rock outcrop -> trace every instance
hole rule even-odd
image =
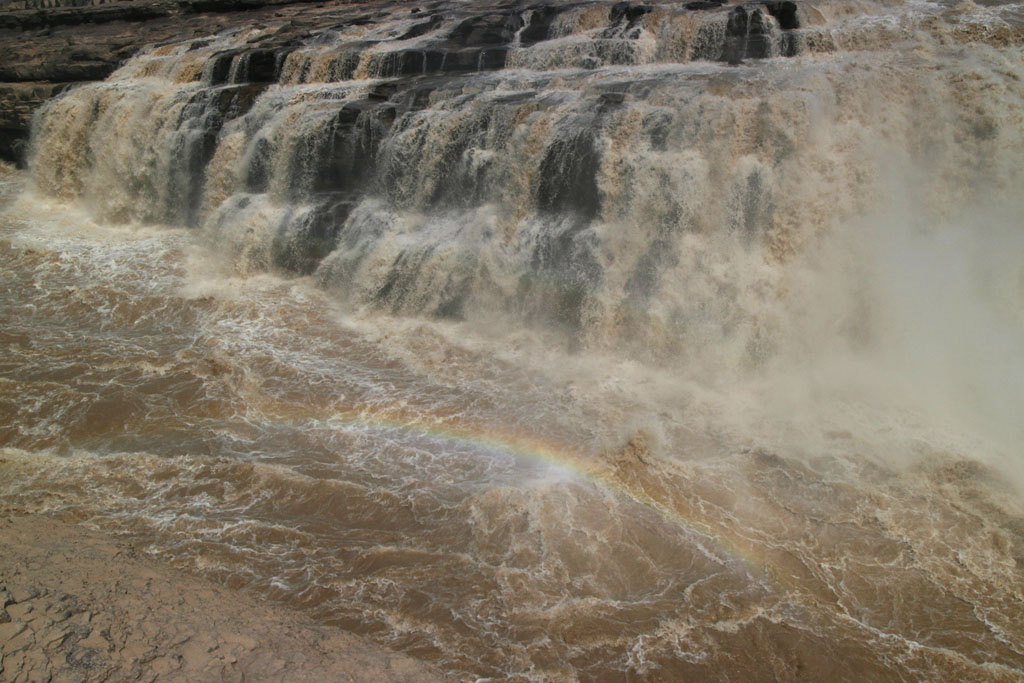
[[[0,159],[24,163],[32,112],[40,103],[78,83],[102,80],[142,47],[202,38],[230,29],[279,24],[272,36],[262,36],[256,45],[219,54],[206,73],[208,83],[271,83],[278,79],[285,56],[297,47],[315,42],[317,35],[352,26],[376,27],[401,16],[410,18],[402,33],[369,36],[362,47],[371,48],[389,40],[411,46],[382,53],[373,70],[376,77],[398,78],[492,70],[506,68],[511,50],[562,37],[566,27],[558,27],[558,17],[587,3],[548,2],[431,4],[366,2],[353,4],[296,2],[290,0],[153,0],[106,2],[96,0],[17,0],[0,7],[0,39],[7,48],[0,57]],[[729,19],[725,39],[693,57],[733,62],[795,52],[795,43],[781,34],[800,26],[796,2],[777,0],[748,5],[724,5],[716,0],[708,2],[670,2],[657,5],[623,2],[594,3],[605,16],[599,39],[607,43],[607,49],[596,48],[597,54],[579,56],[577,67],[590,68],[622,59],[622,44],[640,40],[656,15],[711,11]],[[361,78],[359,52],[338,56],[329,80]]]
[[[28,139],[32,111],[42,102],[78,83],[102,80],[144,45],[166,43],[210,34],[230,28],[297,13],[309,18],[318,14],[312,5],[286,7],[287,3],[174,2],[170,0],[154,0],[110,2],[67,0],[21,0],[0,5],[0,41],[6,48],[0,56],[0,158],[22,164]],[[325,23],[330,23],[332,14],[322,10]],[[245,12],[228,11],[242,8]]]
[[[262,681],[442,681],[444,675],[428,665],[333,628],[320,626],[288,610],[264,604],[251,597],[178,572],[146,558],[131,545],[75,525],[38,517],[0,517],[0,537],[5,551],[0,554],[0,681],[214,680]]]

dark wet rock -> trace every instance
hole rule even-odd
[[[27,82],[29,83],[0,83],[0,159],[15,161],[22,160],[27,152],[32,113],[42,103],[73,85],[68,83]]]
[[[410,50],[406,51],[397,51],[384,55],[383,64],[380,69],[381,73],[389,77],[407,76],[426,73],[428,64],[435,69],[442,63],[440,59],[428,59],[428,51],[420,50]]]
[[[261,48],[248,50],[230,50],[219,53],[209,60],[203,76],[210,85],[255,83],[266,84],[276,82],[280,72],[280,67],[291,48]]]
[[[517,11],[504,14],[494,14],[471,17],[460,23],[448,36],[448,40],[456,44],[468,47],[508,44],[512,42],[517,32],[526,25],[522,17]]]
[[[771,37],[775,30],[775,24],[770,14],[760,9],[756,9],[750,12],[746,49],[747,57],[756,59],[772,56]]]
[[[600,155],[588,126],[574,126],[553,140],[547,148],[538,173],[537,204],[540,210],[553,213],[575,213],[588,219],[595,217],[599,210],[599,192],[597,182],[597,171],[600,166]]]
[[[234,58],[246,60],[237,71],[241,81],[267,83],[275,81],[287,45],[339,21],[336,14],[304,4],[293,5],[277,0],[261,9],[257,4],[247,3],[245,12],[226,13],[226,6],[219,6],[219,14],[209,14],[202,4],[190,3],[184,8],[172,0],[104,3],[84,3],[73,0],[23,0],[0,7],[0,40],[6,48],[0,55],[0,159],[23,163],[32,111],[48,99],[76,83],[103,80],[144,45],[174,42],[210,35],[229,28],[266,21],[284,9],[295,16],[295,21],[285,26],[273,45],[261,45],[246,57],[243,51],[223,55],[211,68],[214,83],[227,83]],[[357,8],[345,10],[357,20],[362,10]]]
[[[304,274],[312,273],[321,260],[334,248],[340,228],[344,223],[354,204],[351,199],[324,199],[316,209],[298,217],[291,212],[285,216],[271,245],[271,257],[273,265],[284,270]]]
[[[792,0],[766,0],[762,3],[768,11],[779,22],[779,27],[783,30],[789,30],[801,28],[798,3]]]
[[[635,22],[646,14],[650,13],[654,8],[650,5],[645,5],[631,4],[627,2],[620,2],[613,5],[609,11],[609,19],[613,24],[623,20],[630,22]]]
[[[22,31],[56,26],[105,23],[119,21],[130,21],[137,22],[170,16],[171,12],[166,2],[124,2],[82,7],[73,6],[18,10],[0,12],[0,29],[18,30]]]
[[[551,26],[557,16],[565,10],[565,6],[549,5],[534,8],[530,11],[524,27],[519,34],[520,45],[527,46],[549,39]]]
[[[368,96],[369,100],[386,101],[395,95],[398,91],[398,86],[394,83],[381,83],[374,87]]]
[[[426,21],[415,25],[408,30],[396,39],[399,40],[406,40],[422,36],[435,30],[440,26],[443,21],[443,15],[439,14],[435,14]]]
[[[73,61],[69,62],[51,59],[43,63],[15,64],[0,64],[0,81],[9,83],[46,81],[53,82],[69,82],[103,80],[115,69],[116,65],[111,62],[99,61]]]
[[[611,25],[603,32],[602,36],[607,39],[620,39],[637,40],[642,34],[644,29],[643,24],[643,18],[652,11],[653,7],[649,5],[639,5],[626,2],[620,2],[611,6],[609,10],[609,21]]]
[[[726,41],[721,59],[731,64],[738,64],[746,55],[746,45],[749,22],[749,10],[743,6],[736,6],[729,14],[726,29]]]
[[[627,95],[623,92],[606,92],[599,95],[599,104],[598,109],[599,113],[605,113],[623,104]]]
[[[344,191],[353,194],[371,179],[374,170],[378,147],[397,117],[397,111],[394,105],[378,99],[368,99],[360,102],[347,103],[339,109],[326,134],[320,139],[322,147],[307,151],[307,158],[316,167],[311,169],[314,180],[313,191],[338,193]]]
[[[231,71],[231,67],[234,60],[240,53],[239,51],[225,51],[217,54],[207,63],[206,74],[210,84],[215,86],[227,83],[229,79]]]
[[[397,77],[444,73],[462,73],[500,69],[504,67],[508,49],[499,47],[482,49],[473,48],[451,51],[436,49],[398,51],[386,54],[380,72],[387,77]]]
[[[248,112],[257,97],[264,90],[262,85],[246,84],[238,86],[200,91],[192,111],[202,112],[195,120],[195,125],[185,129],[192,133],[181,137],[170,153],[176,155],[178,172],[177,185],[182,192],[177,196],[170,197],[161,220],[193,226],[197,224],[204,184],[204,172],[216,149],[217,137],[225,123]]]
[[[694,0],[696,1],[689,2],[685,4],[685,8],[692,11],[699,11],[719,8],[724,4],[722,0]]]
[[[290,50],[259,49],[245,52],[237,57],[240,68],[236,79],[236,83],[272,83],[276,81],[279,71],[278,66]]]
[[[744,59],[758,59],[772,56],[772,35],[775,30],[775,23],[771,15],[761,7],[749,7],[741,5],[730,11],[726,28],[726,39],[721,60],[736,65]]]
[[[621,92],[607,92],[600,95],[601,104],[615,105],[624,103],[625,93]]]
[[[178,5],[188,12],[198,13],[203,12],[233,12],[244,11],[261,8],[269,4],[267,0],[179,0]]]

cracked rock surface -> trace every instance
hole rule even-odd
[[[177,572],[137,553],[131,545],[75,524],[30,516],[0,517],[0,670],[0,680],[14,683],[42,681],[258,681],[262,680],[401,681],[444,680],[440,674],[425,664],[330,627],[319,626],[296,613],[259,602],[256,598]]]

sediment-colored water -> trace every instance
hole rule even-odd
[[[413,22],[398,11],[375,27],[326,33],[281,57],[274,84],[243,93],[244,58],[217,84],[217,60],[275,27],[144,52],[105,83],[79,88],[48,104],[37,117],[30,173],[4,171],[0,223],[0,486],[5,502],[31,511],[62,512],[140,541],[148,553],[432,662],[465,680],[1020,680],[1024,673],[1024,354],[1024,172],[1024,35],[1020,5],[822,2],[805,4],[799,30],[773,24],[765,57],[714,62],[728,47],[724,11],[705,14],[666,4],[610,34],[608,6],[588,3],[558,16],[544,41],[513,44],[502,69],[424,76],[395,73],[398,48],[422,50],[425,73],[431,34],[395,41]]]

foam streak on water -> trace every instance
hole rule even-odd
[[[424,23],[396,11],[375,24],[321,32],[280,57],[273,85],[245,83],[247,45],[275,27],[145,51],[105,83],[80,88],[45,106],[36,121],[31,174],[3,173],[0,227],[0,495],[7,507],[65,515],[135,539],[151,554],[431,661],[465,680],[1020,680],[1024,673],[1024,479],[1020,406],[1024,404],[1024,202],[1024,53],[1018,4],[824,2],[803,4],[798,29],[760,9],[765,52],[729,61],[729,9],[702,14],[668,3],[627,21],[597,2],[519,17],[503,68],[451,74],[434,52],[463,26],[460,13]],[[425,73],[406,73],[414,52]]]

